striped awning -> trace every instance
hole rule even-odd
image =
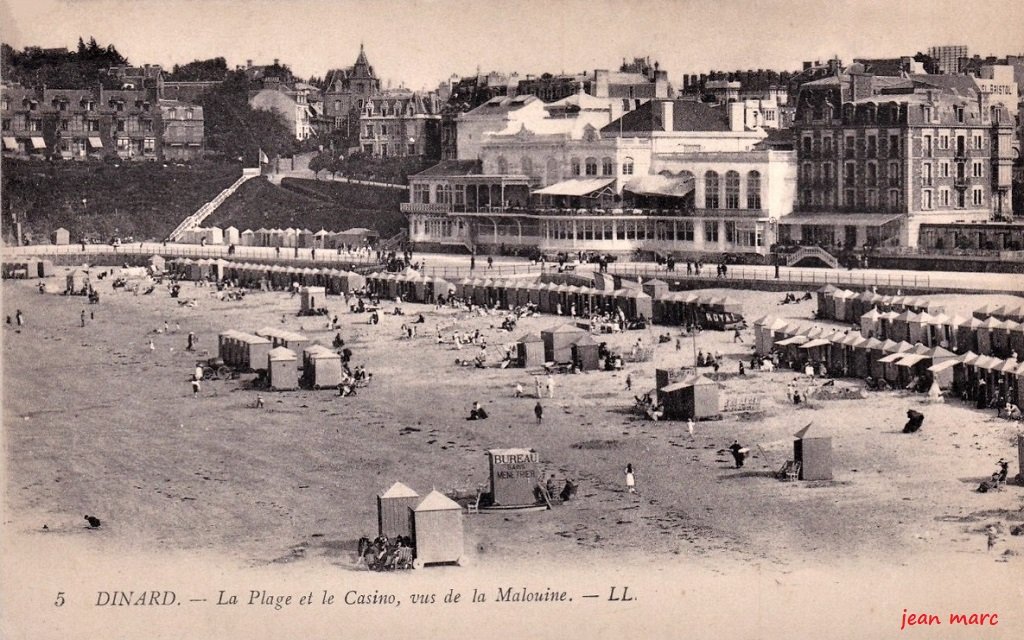
[[[3,136],[3,148],[8,150],[17,151],[18,147],[17,140],[13,137]]]
[[[31,137],[31,142],[34,149],[45,149],[46,145],[44,139],[38,136]]]
[[[89,145],[94,149],[100,149],[104,147],[101,140],[98,136],[94,137],[90,136],[88,140]]]

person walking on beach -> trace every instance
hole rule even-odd
[[[85,328],[86,324],[86,313],[84,309],[81,312],[81,317],[80,315],[81,321],[81,327]]]
[[[627,492],[631,494],[636,494],[635,481],[635,477],[632,465],[631,463],[628,463],[625,472],[625,480],[626,484]]]
[[[539,376],[535,376],[534,380],[535,382],[535,394],[538,399],[542,398],[542,385],[541,380]]]
[[[200,380],[194,377],[191,383],[194,398],[197,398],[200,390]]]
[[[194,332],[189,332],[187,340],[187,344],[186,351],[194,351],[195,343],[196,341]]]
[[[689,435],[691,439],[694,437],[695,423],[692,417],[687,419],[687,428]]]
[[[543,408],[539,400],[535,406],[534,411],[538,424],[542,423],[543,413]]]
[[[553,399],[554,387],[555,385],[554,380],[551,374],[548,374],[547,379],[547,383],[548,397]]]
[[[17,326],[21,327],[24,323],[24,317],[22,311],[19,309],[16,310],[15,318]]]

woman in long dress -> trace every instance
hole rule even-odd
[[[626,485],[628,493],[634,494],[636,493],[635,484],[635,478],[633,468],[630,462],[627,466],[625,471]]]

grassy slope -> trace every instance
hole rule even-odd
[[[117,166],[106,163],[61,163],[10,161],[3,161],[3,195],[13,209],[24,213],[24,231],[32,234],[35,241],[44,241],[55,228],[62,227],[70,230],[72,241],[85,235],[105,239],[113,235],[131,236],[138,240],[163,238],[183,219],[215,196],[240,176],[240,169],[237,165],[220,163],[202,163],[190,166],[164,165],[160,163],[127,163]]]
[[[406,226],[404,215],[399,212],[398,204],[405,199],[405,191],[339,183],[284,179],[294,190],[280,187],[263,180],[253,180],[246,183],[211,215],[206,224],[225,227],[232,225],[241,230],[264,228],[306,228],[316,231],[322,228],[332,231],[341,231],[354,227],[374,228],[385,238],[393,235]]]

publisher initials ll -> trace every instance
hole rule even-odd
[[[617,587],[612,586],[610,592],[608,600],[611,601],[618,601],[622,602],[631,601],[635,599],[628,596],[628,587],[621,587],[622,591],[620,596],[616,597],[616,591]]]

